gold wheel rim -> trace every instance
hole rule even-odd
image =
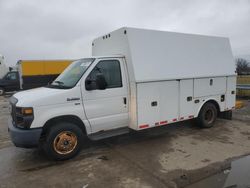
[[[69,131],[64,131],[60,133],[55,137],[53,144],[54,149],[57,153],[62,154],[68,154],[72,152],[75,148],[77,145],[77,137],[73,132]]]

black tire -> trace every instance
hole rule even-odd
[[[197,123],[200,127],[205,128],[209,128],[213,126],[216,120],[218,112],[217,113],[217,109],[216,107],[213,103],[209,102],[207,103],[205,103],[200,111],[200,112],[197,119]]]
[[[63,122],[55,125],[50,128],[46,135],[45,139],[42,144],[42,148],[48,157],[54,160],[66,160],[75,157],[80,151],[83,145],[84,139],[84,134],[82,130],[76,125],[72,123],[67,122]],[[73,139],[68,139],[71,134],[73,135]],[[75,142],[71,141],[76,139],[76,145],[74,144]],[[72,145],[75,145],[72,149]],[[69,149],[71,151],[66,151]],[[66,138],[66,141],[62,141],[65,140]]]
[[[0,96],[2,96],[6,93],[5,92],[4,88],[0,87]]]

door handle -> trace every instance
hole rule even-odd
[[[127,101],[126,97],[123,97],[123,102],[126,106],[127,103]]]
[[[188,96],[187,99],[187,101],[192,101],[192,97],[190,96]]]

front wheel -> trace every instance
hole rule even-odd
[[[203,128],[209,128],[213,126],[216,120],[218,112],[217,113],[217,109],[216,106],[212,103],[209,102],[205,104],[204,105],[201,110],[197,119],[197,121],[198,125],[202,127]]]
[[[46,136],[45,140],[43,144],[43,149],[47,155],[49,157],[55,160],[66,160],[72,158],[78,154],[81,149],[82,148],[84,135],[82,130],[76,125],[71,123],[59,123],[52,127],[51,127],[49,131]]]

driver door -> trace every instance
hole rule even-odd
[[[19,90],[20,86],[19,80],[19,76],[17,72],[10,72],[6,75],[5,79],[6,83],[6,91],[12,91]]]
[[[88,120],[91,126],[93,132],[103,131],[128,126],[128,88],[126,76],[125,71],[125,67],[124,62],[120,59],[106,59],[104,60],[99,60],[91,71],[86,78],[84,82],[85,86],[81,89],[85,91],[82,92],[85,112]],[[106,89],[100,90],[96,85],[95,79],[98,73],[104,75],[107,85]],[[86,84],[91,84],[91,87],[86,85]]]

